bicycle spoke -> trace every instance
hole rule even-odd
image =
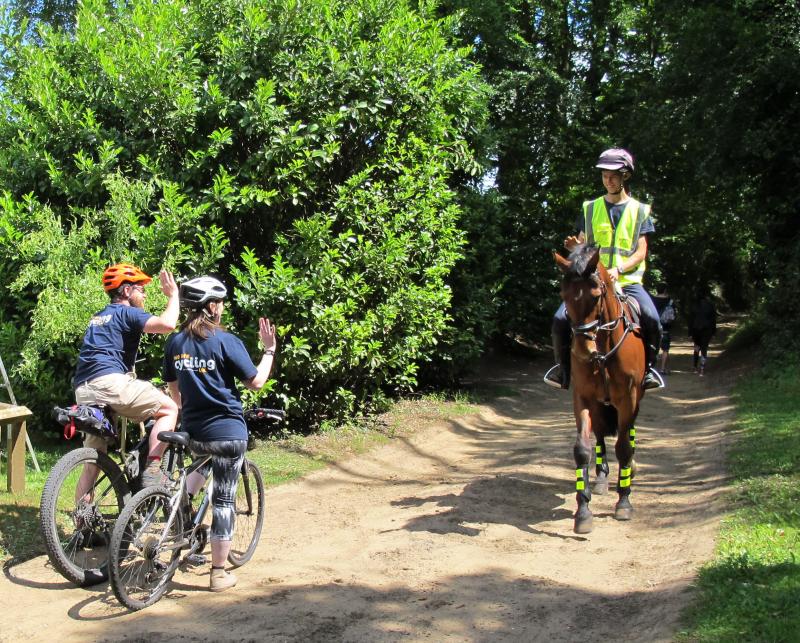
[[[163,593],[179,562],[179,550],[183,543],[181,520],[171,512],[170,497],[158,489],[151,489],[142,496],[138,495],[124,511],[114,532],[112,588],[123,604],[132,609],[140,609],[156,601]]]

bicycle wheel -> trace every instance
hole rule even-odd
[[[123,605],[134,612],[157,602],[166,591],[169,583],[178,566],[184,539],[182,513],[178,511],[168,526],[171,510],[171,498],[169,490],[164,487],[149,487],[137,493],[125,507],[115,525],[110,544],[110,582],[114,594]]]
[[[66,454],[54,466],[45,483],[40,504],[40,527],[48,556],[54,568],[68,580],[80,586],[88,586],[105,581],[108,576],[108,546],[115,521],[130,495],[128,484],[119,466],[107,455],[92,448],[80,448]],[[97,479],[80,482],[86,465],[96,467]],[[85,492],[79,488],[79,483],[86,486]]]
[[[228,560],[233,566],[240,566],[248,562],[253,555],[257,546],[263,526],[265,510],[265,490],[261,472],[253,462],[246,459],[240,473],[236,493],[234,530]]]

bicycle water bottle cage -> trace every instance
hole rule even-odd
[[[65,439],[72,439],[77,431],[97,435],[101,437],[117,439],[116,429],[107,416],[103,408],[89,405],[73,405],[69,408],[53,407],[52,417],[64,427],[63,434]]]

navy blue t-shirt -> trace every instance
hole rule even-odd
[[[164,365],[164,379],[168,382],[177,381],[182,400],[182,428],[198,441],[247,440],[247,432],[239,394],[235,386],[235,380],[248,381],[257,375],[257,370],[243,344],[236,336],[219,329],[206,339],[196,339],[183,331],[171,336],[167,342]]]
[[[90,321],[79,353],[77,366],[73,381],[74,388],[101,376],[116,373],[125,373],[133,371],[140,340],[145,324],[153,315],[137,307],[121,304],[109,304],[106,308],[94,315]]]

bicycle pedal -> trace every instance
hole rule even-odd
[[[196,553],[185,556],[182,562],[187,565],[192,566],[199,566],[207,564],[208,560],[206,556],[202,554]]]

